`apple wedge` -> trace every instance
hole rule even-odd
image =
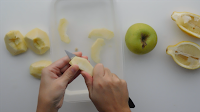
[[[27,47],[24,40],[24,36],[18,31],[17,30],[13,30],[9,32],[5,35],[4,39],[6,46],[7,50],[13,55],[17,55],[23,53],[27,51]]]
[[[103,29],[93,29],[90,33],[88,37],[91,38],[96,38],[94,37],[100,38],[104,38],[109,40],[114,37],[114,33],[111,31],[105,28],[101,28]]]
[[[93,67],[89,62],[87,59],[79,57],[75,57],[68,63],[71,65],[78,65],[80,70],[82,70],[88,73],[92,76],[93,76]]]
[[[50,43],[49,38],[46,32],[43,31],[38,28],[36,28],[32,30],[26,34],[24,39],[28,47],[37,54],[44,54],[48,49],[49,51],[50,45]]]
[[[61,18],[63,19],[60,19],[60,22],[58,28],[59,34],[62,41],[66,43],[70,43],[70,41],[69,37],[66,33],[66,29],[68,22],[65,18]]]
[[[104,39],[98,38],[94,43],[91,48],[91,57],[94,62],[99,63],[100,61],[100,52],[102,48],[103,45],[105,45]]]
[[[41,61],[36,62],[32,64],[31,63],[29,70],[30,68],[30,74],[36,78],[40,79],[41,77],[42,69],[52,64],[52,62],[50,61],[43,60]]]

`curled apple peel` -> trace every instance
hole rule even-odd
[[[66,33],[66,29],[68,22],[65,18],[61,18],[63,19],[60,19],[60,21],[58,29],[61,40],[66,43],[70,43],[70,41],[69,37]]]
[[[93,29],[90,33],[88,37],[91,38],[97,37],[98,38],[104,38],[109,40],[113,38],[114,37],[114,33],[111,31],[105,28],[101,28],[103,29]]]
[[[104,39],[98,38],[94,43],[91,48],[91,57],[94,62],[99,63],[100,61],[100,52],[102,48],[103,45],[105,45]]]

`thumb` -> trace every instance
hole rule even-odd
[[[85,82],[87,86],[89,92],[93,91],[92,90],[93,84],[93,80],[92,76],[90,76],[87,72],[83,71],[81,71],[81,73],[85,80]]]
[[[61,77],[60,77],[64,84],[66,85],[72,80],[76,77],[76,73],[78,72],[79,68],[77,65],[72,65],[74,66],[71,66],[65,71]]]

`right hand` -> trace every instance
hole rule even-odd
[[[93,77],[92,77],[87,73],[85,71],[81,71],[81,73],[83,76],[85,80],[85,82],[89,91],[89,96],[92,101],[96,107],[98,111],[103,112],[131,112],[129,107],[128,104],[129,95],[128,94],[127,84],[125,80],[119,79],[115,74],[111,73],[109,69],[104,67],[102,64],[97,64],[94,68],[93,73]]]

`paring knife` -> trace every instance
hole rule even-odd
[[[77,55],[72,54],[72,53],[67,51],[66,49],[65,51],[66,53],[71,60]],[[134,108],[135,106],[130,97],[129,98],[129,99],[128,103],[130,108]]]

